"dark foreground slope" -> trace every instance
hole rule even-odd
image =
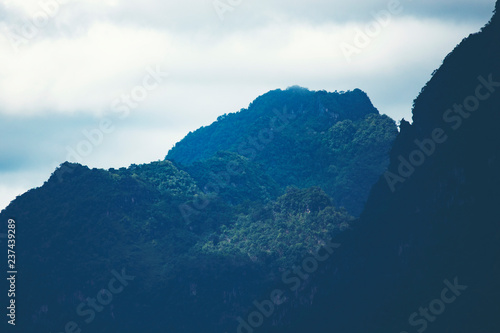
[[[341,236],[343,245],[329,263],[332,267],[328,274],[313,277],[319,291],[313,308],[308,313],[298,312],[285,332],[428,332],[483,333],[500,331],[500,163],[500,19],[497,12],[487,26],[479,33],[469,36],[449,55],[415,101],[412,125],[404,124],[392,150],[389,171],[375,186],[360,220],[352,231]]]

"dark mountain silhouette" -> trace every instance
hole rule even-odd
[[[318,289],[315,305],[307,312],[301,311],[289,315],[293,319],[283,331],[292,332],[465,332],[500,332],[499,282],[500,278],[500,212],[498,208],[500,201],[500,133],[498,129],[500,120],[500,20],[497,1],[496,12],[491,20],[481,31],[466,38],[450,53],[414,102],[413,125],[403,121],[400,133],[393,146],[389,171],[374,187],[360,220],[355,223],[353,229],[339,236],[337,241],[343,244],[328,264],[328,272],[311,278]]]

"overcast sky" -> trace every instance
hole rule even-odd
[[[69,160],[100,168],[120,167],[163,159],[171,147],[189,132],[214,121],[219,115],[237,111],[245,107],[258,96],[270,90],[297,85],[314,90],[338,91],[359,88],[365,91],[379,110],[397,120],[404,118],[411,121],[411,107],[413,100],[446,55],[466,36],[477,31],[490,19],[495,0],[400,0],[362,0],[349,2],[344,0],[185,0],[181,1],[135,0],[11,0],[0,2],[0,210],[25,190],[42,185],[60,163]]]

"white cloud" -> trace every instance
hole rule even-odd
[[[51,38],[35,40],[19,53],[9,51],[9,42],[6,38],[0,39],[0,112],[11,114],[30,114],[50,112],[85,112],[101,114],[108,110],[113,99],[140,83],[146,67],[157,65],[172,73],[173,84],[223,84],[233,85],[243,83],[280,87],[307,82],[309,87],[322,88],[308,82],[314,81],[322,83],[328,79],[343,86],[334,89],[351,89],[378,78],[403,77],[402,67],[411,72],[410,64],[423,67],[443,57],[443,50],[450,50],[463,36],[478,29],[476,24],[457,24],[436,20],[395,17],[388,27],[383,28],[368,46],[352,57],[353,61],[348,64],[339,46],[343,42],[352,43],[357,27],[363,27],[355,23],[340,24],[326,23],[321,26],[301,23],[286,26],[274,24],[221,36],[200,32],[188,37],[168,32],[108,23],[93,23],[84,34],[74,38]],[[166,99],[176,98],[167,92],[162,96]],[[353,83],[349,88],[344,85],[345,79]],[[424,56],[422,50],[433,50]]]
[[[26,113],[31,114],[43,112],[72,112],[81,110],[87,112],[100,112],[107,108],[115,97],[126,89],[131,89],[144,74],[147,66],[160,62],[169,55],[169,43],[168,36],[148,29],[136,30],[126,27],[121,27],[105,23],[98,23],[91,26],[85,35],[74,39],[63,38],[34,41],[18,54],[9,49],[9,42],[4,38],[0,40],[0,106],[3,113]]]

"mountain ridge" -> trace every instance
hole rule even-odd
[[[230,146],[239,144],[229,139],[221,149],[210,149],[198,157],[189,151],[177,152],[187,145],[193,146],[193,142],[185,143],[198,131],[203,131],[204,138],[199,141],[208,143],[216,133],[218,128],[225,122],[232,120],[239,122],[250,122],[252,118],[265,116],[266,120],[287,121],[296,117],[301,113],[310,113],[327,114],[321,119],[328,120],[325,126],[332,125],[337,119],[341,120],[346,118],[353,119],[369,113],[378,113],[378,109],[374,108],[367,94],[359,89],[340,93],[336,92],[330,93],[323,90],[319,91],[313,91],[297,86],[293,86],[284,90],[278,89],[270,91],[256,98],[247,108],[240,111],[219,116],[217,120],[211,124],[200,128],[194,132],[190,132],[187,136],[176,144],[168,153],[166,158],[182,164],[190,164],[194,161],[210,157],[219,150],[230,150]],[[230,137],[242,135],[238,130],[223,133]],[[272,127],[271,124],[262,124],[262,128]],[[344,104],[355,101],[347,107]],[[252,133],[254,136],[259,133]]]

